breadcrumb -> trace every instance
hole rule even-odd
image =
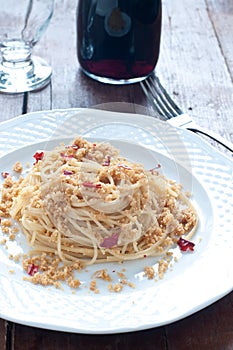
[[[153,279],[155,275],[155,271],[153,267],[151,266],[148,266],[144,267],[144,275],[148,277],[148,279]]]
[[[99,292],[99,291],[96,286],[97,286],[96,280],[94,278],[90,283],[90,288],[88,288],[96,294],[100,293]]]
[[[23,167],[21,163],[22,162],[17,161],[14,165],[13,167],[13,171],[17,173],[21,173],[23,171]]]
[[[2,240],[1,238],[0,245],[4,245],[7,241],[6,238],[3,238]]]
[[[117,293],[121,292],[123,288],[123,284],[119,283],[115,283],[114,285],[110,284],[108,285],[108,289],[110,292],[114,292]]]
[[[117,272],[117,274],[120,278],[124,279],[126,277],[124,273],[122,272]]]
[[[164,274],[167,270],[169,265],[167,260],[163,259],[161,259],[160,261],[159,259],[158,266],[158,275],[161,280],[164,276]]]
[[[40,284],[46,286],[52,285],[57,288],[61,288],[60,282],[67,281],[68,285],[72,288],[78,288],[81,284],[80,280],[74,278],[74,271],[79,271],[81,268],[81,264],[79,262],[69,265],[60,266],[60,262],[59,259],[53,259],[53,256],[49,257],[45,254],[41,254],[43,255],[30,258],[25,258],[23,261],[23,266],[24,270],[28,272],[32,264],[38,267],[38,271],[33,275],[28,276],[23,279],[30,281],[35,284]]]
[[[107,270],[108,269],[101,269],[103,270],[99,270],[94,273],[94,276],[97,278],[101,279],[105,281],[111,282],[112,280],[112,279],[109,274]]]

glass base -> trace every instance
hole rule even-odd
[[[0,64],[0,92],[5,93],[23,93],[23,92],[39,90],[46,86],[50,81],[52,72],[52,68],[48,64],[46,61],[39,57],[33,56],[32,59],[32,64],[33,70],[32,74],[28,75],[26,69],[22,68],[16,68],[12,67],[7,69],[3,64]]]
[[[137,83],[146,79],[151,73],[148,75],[140,77],[125,79],[116,79],[100,76],[94,74],[87,71],[81,67],[82,70],[85,74],[86,75],[91,78],[102,83],[110,84],[115,85],[124,85]]]

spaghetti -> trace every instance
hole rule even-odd
[[[99,262],[132,260],[142,258],[146,256],[160,256],[164,254],[178,241],[181,236],[189,239],[194,233],[197,226],[197,214],[189,199],[182,191],[181,186],[165,177],[156,170],[147,170],[140,164],[130,162],[120,156],[118,150],[106,142],[94,144],[77,137],[70,146],[61,145],[52,150],[41,154],[26,177],[14,184],[14,196],[10,212],[11,217],[19,222],[22,229],[35,253],[43,253],[55,255],[66,264],[82,260],[86,265]]]

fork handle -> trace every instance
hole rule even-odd
[[[203,127],[201,127],[194,122],[187,114],[184,113],[182,114],[170,119],[169,120],[168,122],[172,125],[176,127],[180,127],[191,131],[195,133],[200,133],[208,137],[217,142],[223,146],[230,151],[233,152],[233,144],[216,133],[210,130]]]
[[[233,144],[229,141],[225,139],[219,135],[214,132],[198,126],[199,127],[193,126],[195,127],[187,127],[187,129],[195,133],[200,133],[212,139],[212,140],[216,141],[220,144],[226,148],[230,151],[233,152]]]

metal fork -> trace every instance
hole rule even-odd
[[[196,125],[189,115],[183,112],[176,104],[165,89],[160,82],[159,78],[154,74],[154,73],[145,80],[140,83],[143,90],[145,94],[152,106],[158,117],[163,120],[167,121],[173,126],[187,129],[193,132],[202,134],[221,144],[222,146],[226,147],[229,151],[233,152],[233,144],[219,135],[211,131]]]

